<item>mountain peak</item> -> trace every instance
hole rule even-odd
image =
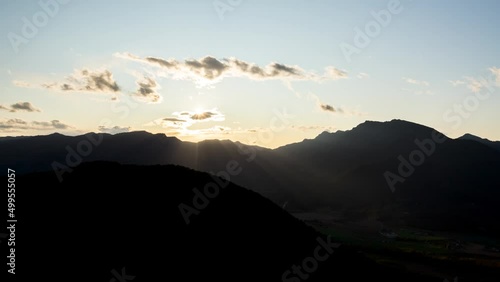
[[[465,134],[458,138],[456,139],[470,140],[481,141],[494,142],[488,139],[477,136],[469,133],[465,133]]]
[[[490,147],[498,151],[500,151],[500,141],[492,141],[488,139],[479,137],[475,135],[468,133],[467,133],[462,136],[456,139],[463,140],[475,141],[481,143]]]
[[[395,119],[388,121],[379,121],[367,120],[351,129],[346,131],[337,131],[332,133],[325,131],[318,135],[315,139],[318,140],[330,140],[333,136],[337,136],[347,134],[355,134],[362,138],[377,138],[385,137],[390,138],[396,136],[409,136],[414,138],[417,137],[422,138],[430,136],[430,135],[434,129],[420,124],[399,119]]]

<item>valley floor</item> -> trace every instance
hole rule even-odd
[[[460,281],[500,281],[500,240],[493,238],[464,234],[448,233],[419,229],[402,225],[386,225],[375,217],[358,220],[348,219],[339,212],[329,211],[323,212],[300,212],[292,213],[296,218],[300,219],[324,234],[332,236],[334,241],[354,247],[366,256],[380,264],[412,273],[435,277],[437,281],[454,281],[455,277]]]

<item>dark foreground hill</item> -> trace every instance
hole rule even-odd
[[[421,277],[411,277],[398,270],[389,270],[379,266],[347,247],[329,244],[329,239],[324,237],[268,200],[253,192],[230,183],[217,194],[213,184],[209,202],[194,197],[193,187],[202,191],[207,183],[226,183],[207,174],[176,166],[139,166],[102,162],[80,165],[60,184],[53,173],[38,173],[18,177],[16,194],[18,219],[17,236],[18,248],[16,253],[18,278],[28,279],[32,273],[47,281],[111,281],[115,277],[112,270],[134,277],[133,281],[304,281],[292,273],[282,276],[288,270],[293,271],[292,265],[301,265],[306,258],[314,257],[316,248],[321,249],[318,253],[324,261],[308,261],[309,269],[314,269],[306,281],[366,281],[378,278],[388,281],[423,281]],[[195,215],[190,215],[188,224],[178,208],[181,203],[193,207],[193,197],[199,206]]]

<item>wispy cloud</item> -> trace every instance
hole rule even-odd
[[[494,86],[500,87],[500,68],[495,67],[491,67],[487,70],[489,71],[489,76],[484,77],[480,76],[481,77],[475,77],[465,76],[460,80],[449,81],[454,86],[465,85],[471,92],[477,93],[481,91],[485,88],[487,88],[491,91]]]
[[[10,112],[26,111],[27,112],[40,112],[41,110],[35,107],[29,102],[20,102],[10,105],[10,107],[6,107],[2,105],[0,105],[0,110],[6,110]]]
[[[408,83],[411,84],[423,86],[430,86],[430,85],[427,81],[412,79],[414,78],[407,78],[403,77],[402,79]]]
[[[465,81],[461,80],[451,80],[449,81],[454,87],[465,84]]]
[[[68,129],[72,127],[57,120],[47,121],[49,122],[41,121],[34,121],[28,122],[21,119],[8,119],[0,122],[0,132],[15,132],[29,130],[51,130],[58,129],[63,130]]]
[[[14,80],[13,79],[12,84],[18,87],[26,88],[30,88],[35,87],[32,84],[26,81],[20,80]]]
[[[113,74],[110,70],[105,69],[91,70],[85,69],[81,70],[76,70],[70,75],[59,81],[43,82],[30,82],[19,80],[13,80],[12,83],[18,87],[29,88],[38,88],[47,89],[52,91],[63,92],[94,93],[100,94],[101,93],[114,95],[111,100],[117,100],[117,94],[128,94],[134,97],[139,101],[149,103],[160,103],[163,97],[157,92],[161,88],[158,82],[155,80],[154,75],[145,75],[133,70],[130,74],[136,78],[137,89],[125,93],[122,88],[115,80]]]
[[[405,91],[413,93],[415,95],[434,95],[434,92],[426,88],[422,89],[414,89],[402,88],[403,91]]]
[[[369,74],[362,72],[360,73],[358,73],[357,78],[362,79],[369,78],[370,76]]]
[[[500,87],[500,68],[494,67],[493,67],[489,68],[489,69],[494,76],[495,80],[497,86]]]
[[[290,128],[295,129],[300,131],[305,132],[313,130],[314,131],[318,131],[318,130],[331,132],[335,130],[336,130],[336,128],[332,126],[314,125],[304,126],[306,125],[291,125]]]
[[[45,83],[40,86],[49,89],[64,91],[91,92],[115,93],[120,91],[120,88],[114,79],[112,73],[108,70],[102,70],[92,71],[85,69],[81,70],[77,70],[71,75],[67,77],[64,81],[60,82]]]
[[[50,82],[35,83],[19,80],[13,80],[12,83],[18,87],[29,88],[41,88],[55,91],[68,92],[77,92],[100,93],[119,93],[120,88],[114,79],[113,75],[110,71],[105,69],[92,71],[87,69],[75,70],[74,73],[62,80],[57,82],[52,81]]]
[[[434,92],[429,89],[430,85],[430,83],[426,81],[403,77],[402,79],[407,83],[413,85],[411,89],[405,88],[401,90],[406,91],[413,93],[415,95],[434,95]]]
[[[478,79],[471,77],[466,77],[467,82],[467,88],[469,88],[472,92],[477,93],[481,91],[484,87],[484,81],[480,80],[482,79]]]

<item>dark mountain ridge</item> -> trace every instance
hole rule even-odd
[[[230,176],[230,180],[253,190],[281,205],[288,202],[287,209],[314,210],[324,207],[340,210],[372,211],[382,218],[389,218],[422,227],[464,231],[463,230],[500,233],[500,228],[495,224],[500,218],[500,211],[496,208],[500,203],[500,181],[496,175],[500,168],[500,152],[482,143],[473,140],[451,139],[428,127],[400,120],[394,120],[387,122],[364,122],[351,130],[332,133],[325,132],[313,139],[284,146],[273,150],[229,141],[209,140],[197,143],[184,142],[174,137],[144,132],[135,132],[112,135],[92,133],[74,137],[59,135],[0,139],[0,168],[14,167],[20,172],[53,170],[53,163],[58,163],[58,173],[64,178],[70,175],[72,166],[91,161],[113,161],[125,164],[151,165],[160,164],[175,164],[206,172],[224,175],[230,165],[238,164],[241,168],[240,172]]]

